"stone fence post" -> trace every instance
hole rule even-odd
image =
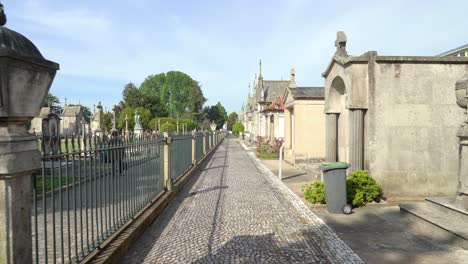
[[[192,132],[192,164],[195,165],[196,163],[196,132]]]
[[[202,132],[202,137],[203,151],[203,155],[206,155],[207,153],[207,146],[206,137],[207,133],[206,132]]]
[[[173,141],[173,138],[171,137],[166,133],[165,132],[164,139],[164,185],[167,191],[173,190],[172,189],[173,185],[171,175],[171,145]]]
[[[27,131],[26,126],[33,118],[39,114],[42,103],[48,92],[59,67],[57,63],[46,60],[32,42],[22,35],[5,27],[6,19],[0,19],[0,31],[3,35],[0,39],[0,186],[0,263],[32,263],[32,226],[31,222],[32,190],[31,182],[33,172],[40,168],[41,155],[38,149],[37,137]],[[2,5],[0,3],[0,17],[5,18]]]

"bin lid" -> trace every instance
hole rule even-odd
[[[323,171],[327,171],[337,169],[347,169],[350,165],[349,163],[343,162],[328,162],[326,163],[322,163],[320,167],[321,170]]]

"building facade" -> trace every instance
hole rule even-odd
[[[325,126],[324,103],[324,87],[297,87],[295,81],[295,73],[293,69],[291,72],[291,81],[289,87],[285,92],[284,97],[285,134],[285,160],[293,164],[312,161],[323,161],[325,157]]]
[[[68,134],[69,135],[75,134],[76,135],[80,135],[86,130],[86,122],[84,118],[82,110],[80,105],[71,106],[66,104],[61,115],[61,120],[60,131],[62,135]]]
[[[245,106],[244,117],[244,125],[246,133],[251,140],[255,140],[259,136],[264,137],[268,134],[267,131],[269,123],[271,120],[263,111],[276,100],[280,96],[282,96],[289,84],[289,80],[264,80],[262,73],[262,65],[260,60],[259,69],[259,73],[253,84],[253,93],[248,95],[247,105]]]

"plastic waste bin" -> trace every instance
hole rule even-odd
[[[332,214],[351,214],[352,207],[347,203],[346,176],[346,170],[349,166],[349,164],[344,162],[333,162],[329,163],[323,163],[320,167],[325,187],[326,199],[327,210]]]

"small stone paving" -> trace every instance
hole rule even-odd
[[[227,138],[217,150],[201,173],[195,176],[176,197],[133,246],[129,250],[122,263],[364,263],[327,225],[315,215],[264,166],[234,138]]]

